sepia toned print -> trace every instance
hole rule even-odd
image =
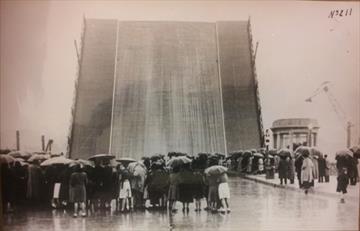
[[[285,230],[359,230],[359,219],[360,97],[360,25],[359,2],[306,2],[182,1],[1,1],[0,24],[1,35],[0,52],[1,81],[0,102],[1,230]]]

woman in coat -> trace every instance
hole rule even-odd
[[[190,164],[185,164],[187,165],[183,165],[179,173],[178,189],[179,195],[179,201],[182,202],[183,206],[182,212],[189,212],[189,203],[193,203],[194,189],[194,174],[192,170],[191,169]]]
[[[302,188],[301,172],[303,162],[303,158],[302,155],[300,155],[296,157],[295,162],[295,169],[296,171],[299,184],[299,187]]]
[[[314,182],[314,166],[313,161],[308,157],[310,156],[306,154],[305,153],[301,171],[301,183],[303,187],[305,190],[305,194],[307,194],[310,187],[313,186]]]
[[[76,167],[75,172],[71,174],[70,179],[70,193],[69,191],[70,198],[70,202],[74,202],[74,217],[77,217],[79,204],[80,202],[82,212],[81,213],[82,216],[86,216],[86,204],[85,206],[86,198],[86,193],[87,175],[84,171],[83,173],[82,167],[81,169],[79,165],[77,166]]]

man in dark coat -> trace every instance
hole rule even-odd
[[[34,202],[39,202],[41,198],[41,192],[43,181],[43,177],[42,172],[40,168],[39,163],[36,159],[29,167],[28,170],[27,192],[27,198],[33,201]]]
[[[326,161],[323,157],[319,157],[318,162],[319,173],[319,177],[318,182],[320,183],[324,182],[325,172],[326,165]]]
[[[284,180],[284,183],[287,184],[287,181],[289,169],[289,164],[287,160],[286,162],[286,157],[281,157],[278,168],[279,176],[280,180],[280,184],[282,185]]]

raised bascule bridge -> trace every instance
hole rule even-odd
[[[128,156],[138,159],[157,153],[165,154],[171,151],[178,151],[193,154],[201,152],[214,152],[227,153],[241,149],[258,148],[263,145],[263,133],[261,113],[254,61],[250,21],[192,22],[150,21],[126,21],[95,19],[84,19],[83,33],[79,55],[79,66],[69,146],[69,154],[71,158],[85,158],[98,153],[112,153],[118,158]]]

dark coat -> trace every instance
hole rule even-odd
[[[343,174],[340,174],[337,178],[337,190],[335,191],[340,192],[347,193],[347,187],[349,183],[349,177],[345,174],[341,173]]]
[[[85,172],[75,172],[74,174],[73,172],[70,178],[70,194],[69,192],[70,198],[70,202],[85,202],[86,200],[86,192],[87,176]]]
[[[279,178],[287,178],[288,176],[289,168],[289,164],[287,160],[286,162],[286,160],[282,158],[279,163],[278,170],[279,174]]]
[[[319,158],[318,161],[319,175],[320,177],[325,176],[326,160],[323,158]]]

